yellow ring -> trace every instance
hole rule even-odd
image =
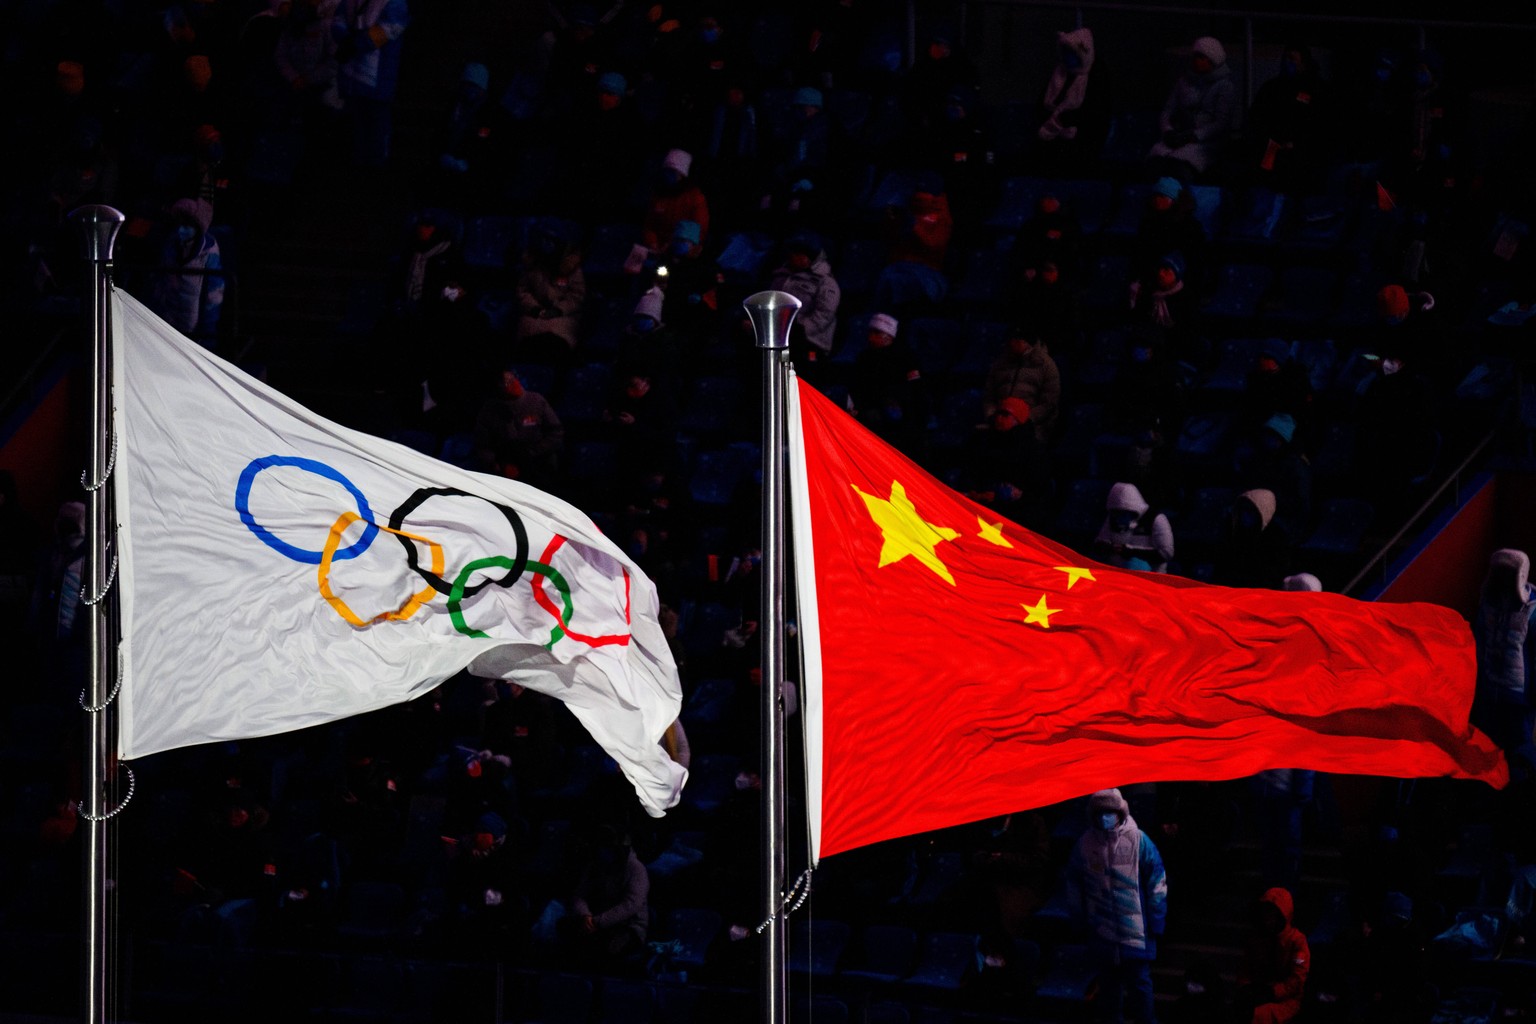
[[[341,539],[348,527],[362,518],[358,513],[349,511],[343,513],[332,526],[323,549],[317,575],[320,594],[343,619],[356,628],[364,628],[380,621],[402,621],[408,619],[426,603],[431,600],[436,591],[429,586],[413,595],[397,610],[379,614],[370,620],[365,621],[350,609],[346,603],[332,593],[328,578],[330,566]],[[444,567],[444,553],[441,545],[423,537],[378,524],[377,529],[426,545],[431,551],[433,573],[440,576]]]

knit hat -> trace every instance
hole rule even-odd
[[[1194,54],[1204,56],[1214,65],[1219,67],[1225,63],[1226,57],[1224,48],[1220,41],[1211,36],[1203,36],[1196,39],[1191,47]]]
[[[1183,193],[1183,186],[1179,180],[1170,176],[1160,177],[1153,186],[1152,191],[1154,195],[1160,195],[1172,199],[1176,199]]]
[[[465,65],[461,77],[461,81],[475,85],[483,91],[488,90],[489,82],[489,72],[485,65],[472,62]]]
[[[601,74],[597,80],[597,85],[600,92],[621,96],[627,91],[627,81],[622,74],[612,71]]]
[[[1276,497],[1272,491],[1265,489],[1253,489],[1240,494],[1238,499],[1246,499],[1256,511],[1259,517],[1261,529],[1267,528],[1275,513],[1277,504]]]
[[[869,331],[885,334],[894,338],[897,334],[898,328],[898,321],[893,317],[884,313],[877,313],[870,318],[868,326]]]
[[[633,311],[633,315],[649,317],[658,324],[662,321],[663,293],[659,287],[653,286],[642,295]]]
[[[690,173],[692,158],[691,154],[681,149],[671,149],[662,160],[662,167],[673,169],[682,177],[687,177]]]
[[[1000,409],[1008,413],[1020,424],[1026,423],[1030,420],[1031,412],[1030,406],[1022,399],[1014,396],[1010,396],[1001,400],[999,404]]]
[[[1090,815],[1096,815],[1113,812],[1117,814],[1122,820],[1129,815],[1129,806],[1118,788],[1096,791],[1089,798],[1088,806]]]
[[[702,228],[698,222],[690,220],[681,220],[675,225],[672,236],[674,240],[685,240],[692,244],[702,244]]]
[[[1378,292],[1376,298],[1378,313],[1383,319],[1403,319],[1408,316],[1410,309],[1410,304],[1407,292],[1401,285],[1392,284],[1384,287]]]
[[[1268,419],[1263,426],[1281,437],[1288,444],[1293,439],[1296,425],[1293,417],[1285,413],[1277,413]]]
[[[197,226],[205,233],[212,224],[213,211],[211,203],[203,199],[183,198],[172,204],[170,211],[173,220],[184,220]]]
[[[1298,592],[1321,592],[1323,588],[1318,578],[1310,573],[1299,573],[1286,577],[1282,582],[1282,590]]]
[[[814,87],[806,86],[798,89],[793,95],[792,106],[811,106],[819,109],[825,105],[822,92]]]
[[[819,235],[809,230],[799,230],[789,237],[786,242],[786,248],[792,252],[801,252],[814,257],[823,251],[823,243]]]
[[[1175,250],[1164,255],[1159,262],[1160,267],[1167,267],[1173,270],[1178,277],[1182,278],[1185,272],[1185,263],[1181,253]]]

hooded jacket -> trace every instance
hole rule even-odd
[[[173,222],[193,226],[197,236],[190,246],[184,245],[173,231],[167,239],[162,258],[162,267],[152,287],[149,304],[154,311],[183,334],[199,340],[214,339],[217,333],[225,287],[219,245],[210,230],[213,216],[213,206],[206,200],[189,198],[176,201],[170,211]]]
[[[1165,132],[1191,132],[1194,140],[1175,146],[1160,141],[1153,147],[1151,155],[1173,158],[1189,164],[1197,171],[1203,172],[1207,169],[1220,143],[1236,129],[1238,118],[1237,92],[1222,44],[1212,37],[1200,37],[1192,46],[1194,53],[1205,56],[1213,65],[1212,70],[1202,75],[1191,71],[1181,76],[1171,91],[1160,118],[1160,131]]]
[[[841,295],[840,287],[833,275],[824,249],[812,261],[810,266],[803,270],[793,270],[786,264],[779,267],[774,273],[770,287],[790,293],[801,301],[802,307],[796,317],[795,325],[801,328],[808,343],[823,353],[830,353],[833,347],[837,313]]]
[[[1246,947],[1244,967],[1239,979],[1242,983],[1257,987],[1264,1003],[1271,1004],[1262,1018],[1256,1014],[1254,1019],[1276,1022],[1288,1020],[1299,1013],[1306,980],[1310,966],[1310,952],[1306,936],[1293,925],[1293,899],[1290,892],[1281,886],[1265,891],[1260,901],[1274,905],[1280,912],[1284,923],[1279,933],[1255,936]]]
[[[1068,68],[1059,60],[1048,82],[1043,99],[1043,105],[1046,116],[1037,134],[1044,142],[1059,138],[1072,139],[1076,137],[1077,129],[1072,116],[1084,103],[1095,54],[1093,34],[1089,28],[1083,27],[1070,32],[1058,33],[1058,43],[1076,54],[1080,65],[1075,69]]]
[[[1060,371],[1044,344],[1034,344],[1028,353],[1019,354],[1006,347],[989,369],[984,398],[984,414],[990,418],[1003,400],[1010,397],[1021,398],[1031,407],[1031,421],[1037,437],[1047,439],[1053,431],[1058,416],[1061,391]]]
[[[1123,567],[1130,559],[1137,558],[1146,561],[1155,572],[1167,572],[1167,562],[1174,556],[1174,537],[1168,518],[1160,512],[1149,514],[1151,507],[1134,483],[1121,482],[1113,485],[1106,500],[1106,518],[1095,540],[1095,545],[1107,552],[1101,552],[1108,563]],[[1123,527],[1116,524],[1117,513],[1131,513],[1129,524]]]
[[[1163,862],[1154,844],[1138,827],[1119,789],[1099,791],[1090,797],[1089,808],[1093,821],[1074,847],[1067,873],[1068,904],[1084,914],[1092,945],[1127,959],[1152,960],[1156,954],[1156,937],[1162,934],[1166,918],[1167,886]],[[1115,813],[1119,822],[1110,830],[1101,829],[1096,821],[1099,813]]]

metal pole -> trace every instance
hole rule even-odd
[[[764,864],[762,897],[765,912],[764,949],[761,966],[763,991],[762,1018],[763,1024],[782,1024],[786,1020],[787,980],[785,930],[780,911],[784,888],[785,866],[784,676],[786,560],[785,539],[785,413],[789,331],[801,302],[783,291],[764,291],[749,296],[743,304],[752,322],[763,365],[763,437],[762,606],[760,626],[762,685],[762,821]]]
[[[91,541],[87,554],[83,593],[99,599],[87,607],[83,596],[81,609],[89,614],[90,673],[87,689],[89,708],[100,708],[109,690],[115,659],[111,614],[113,602],[100,598],[115,574],[109,567],[109,549],[113,526],[107,478],[112,461],[110,265],[115,237],[125,218],[120,212],[108,206],[92,205],[75,210],[70,217],[81,227],[91,274],[89,302],[92,333],[92,371],[93,401],[87,517],[87,531]],[[81,823],[84,827],[83,1020],[88,1024],[100,1024],[107,1019],[108,1000],[110,928],[105,788],[110,754],[107,713],[99,711],[86,716]]]

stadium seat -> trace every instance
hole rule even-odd
[[[1281,271],[1277,280],[1276,308],[1267,314],[1273,319],[1283,323],[1305,326],[1318,325],[1333,312],[1335,295],[1339,279],[1337,273],[1326,268],[1310,267],[1290,267]]]
[[[656,1010],[656,994],[653,985],[614,978],[608,978],[603,980],[599,1003],[598,1024],[651,1024]]]
[[[523,234],[523,225],[515,218],[504,216],[482,216],[471,220],[466,229],[463,258],[466,265],[478,269],[501,269],[506,267],[509,256],[515,247],[519,247]]]
[[[1341,498],[1328,501],[1324,505],[1316,528],[1300,548],[1305,552],[1335,555],[1352,555],[1359,552],[1366,533],[1375,515],[1374,505],[1362,499]]]
[[[1052,951],[1045,977],[1036,991],[1036,999],[1080,1006],[1087,1003],[1093,996],[1096,986],[1097,971],[1085,945],[1062,945]]]
[[[1273,271],[1263,265],[1226,263],[1218,269],[1216,291],[1205,307],[1205,313],[1211,317],[1234,319],[1250,318],[1256,313],[1259,302],[1274,280]]]
[[[946,318],[914,318],[903,323],[899,329],[918,362],[919,369],[926,375],[933,376],[949,370],[963,353],[968,333],[966,325],[960,321]]]
[[[839,962],[847,946],[851,931],[849,924],[841,920],[800,916],[792,920],[788,937],[787,965],[791,972],[826,978],[836,974]]]
[[[676,962],[700,968],[706,964],[711,945],[724,926],[719,912],[705,908],[679,908],[671,912],[667,918],[666,934],[681,947],[672,956]]]
[[[859,943],[855,962],[857,966],[842,972],[844,976],[886,983],[897,981],[911,971],[918,944],[918,934],[911,928],[900,925],[871,925],[864,929]]]
[[[738,756],[727,754],[695,755],[692,762],[688,783],[684,788],[681,803],[683,807],[707,815],[719,810],[734,795],[736,779],[742,768],[742,761]]]
[[[936,932],[924,936],[917,966],[903,981],[909,985],[953,991],[957,991],[976,966],[978,938],[974,933]]]
[[[1227,201],[1231,211],[1226,219],[1227,223],[1224,239],[1230,242],[1252,245],[1272,245],[1277,237],[1286,211],[1286,196],[1264,188],[1253,188],[1238,192]]]

